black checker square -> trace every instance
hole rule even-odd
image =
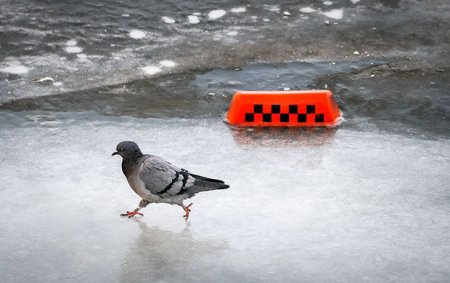
[[[246,113],[245,116],[245,122],[254,122],[254,114],[252,113]]]
[[[297,114],[298,112],[298,105],[289,105],[289,113],[292,114]]]
[[[308,105],[306,106],[307,114],[315,114],[315,105]]]
[[[263,113],[263,105],[261,104],[254,104],[254,113]]]
[[[324,122],[324,114],[315,114],[315,122]]]
[[[272,114],[263,114],[263,122],[272,122]]]
[[[280,122],[289,122],[289,114],[280,114]]]
[[[271,104],[271,113],[276,114],[280,113],[280,105],[273,104],[272,106]]]
[[[305,114],[298,114],[297,117],[297,121],[300,123],[305,123],[307,120],[307,115]]]

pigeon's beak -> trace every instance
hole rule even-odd
[[[112,156],[120,154],[118,152],[114,152],[113,154],[112,152]]]

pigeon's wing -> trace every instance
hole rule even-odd
[[[153,155],[148,155],[142,162],[139,174],[139,178],[144,182],[147,190],[156,195],[159,195],[165,197],[173,196],[179,194],[183,194],[194,182],[194,178],[190,176],[187,170],[181,169],[173,165],[161,158]]]

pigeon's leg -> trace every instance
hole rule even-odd
[[[190,208],[193,204],[194,203],[190,203],[188,206],[184,206],[184,204],[182,204],[182,207],[186,214],[183,217],[186,219],[184,220],[188,220],[190,212],[191,212]]]
[[[144,216],[143,214],[138,212],[141,209],[146,207],[149,203],[149,201],[142,199],[140,202],[138,207],[132,211],[128,211],[125,213],[121,214],[121,216],[127,216],[129,218],[134,217],[132,216],[139,215]]]

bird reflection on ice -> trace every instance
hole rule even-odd
[[[195,270],[202,260],[212,257],[218,257],[218,253],[228,248],[227,244],[222,241],[217,242],[198,240],[194,238],[189,228],[190,224],[186,222],[186,228],[180,232],[174,232],[162,230],[156,226],[150,226],[136,218],[134,220],[139,227],[140,231],[140,235],[131,246],[127,255],[122,265],[122,274],[121,278],[123,282],[157,282],[161,281],[168,282],[178,279],[184,278],[189,279],[189,276],[193,276],[190,281],[195,281]]]

